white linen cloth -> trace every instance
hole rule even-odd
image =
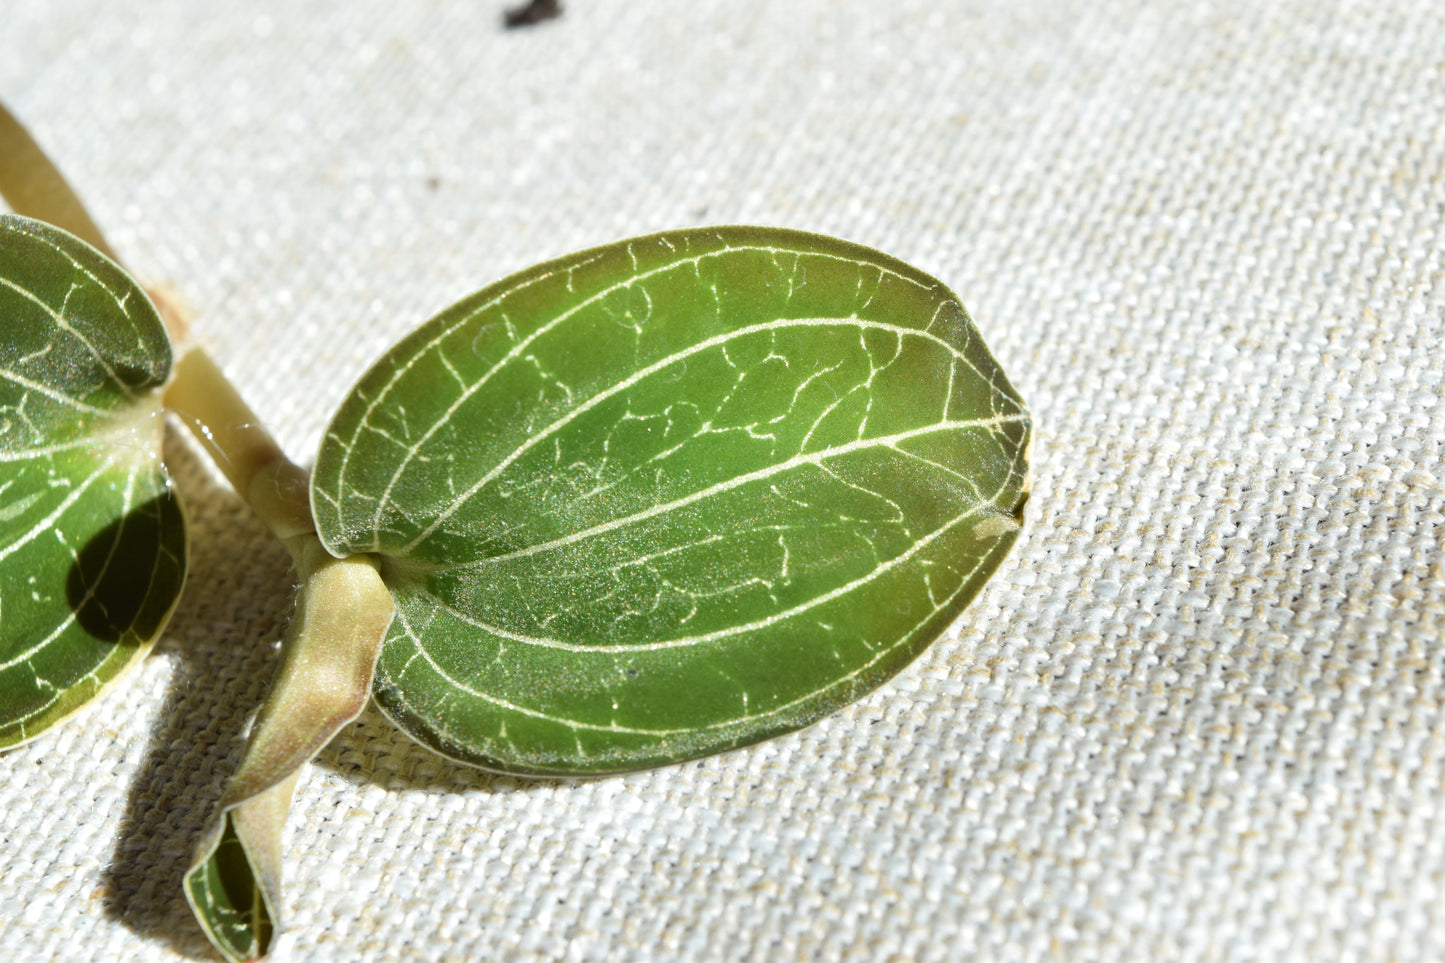
[[[1036,417],[1033,498],[1017,549],[956,627],[892,683],[818,726],[767,744],[659,771],[587,782],[535,783],[465,769],[428,755],[370,711],[304,774],[287,834],[286,914],[274,961],[1186,960],[1428,960],[1445,958],[1445,399],[1445,7],[1436,2],[976,2],[972,0],[568,0],[560,20],[504,32],[499,3],[455,0],[213,4],[61,0],[7,9],[0,35],[0,94],[74,181],[120,254],[141,277],[172,283],[197,311],[193,328],[296,460],[308,461],[345,390],[386,346],[455,299],[534,261],[629,236],[690,224],[767,223],[835,234],[879,248],[938,276],[957,291]],[[178,888],[192,845],[239,755],[245,721],[265,692],[293,590],[284,552],[176,435],[172,449],[192,521],[193,575],[169,632],[127,686],[42,740],[0,757],[0,943],[10,961],[213,960]]]

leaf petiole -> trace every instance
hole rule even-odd
[[[234,489],[283,542],[297,535],[314,531],[307,490],[307,472],[289,460],[229,380],[203,349],[190,348],[175,365],[173,375],[164,395],[165,407],[189,429]]]

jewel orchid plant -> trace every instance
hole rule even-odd
[[[187,574],[187,520],[167,472],[162,441],[168,417],[190,430],[231,485],[289,550],[300,586],[276,677],[183,885],[196,917],[219,952],[236,961],[264,955],[281,914],[281,830],[300,769],[371,700],[407,735],[459,763],[528,776],[598,776],[679,762],[756,742],[809,724],[869,692],[903,668],[955,621],[1014,544],[1028,495],[1029,415],[954,294],[937,280],[893,258],[850,242],[779,228],[720,227],[663,232],[564,256],[493,283],[428,320],[384,354],[340,402],[309,471],[291,462],[203,349],[188,344],[177,313],[123,269],[69,186],[15,119],[0,108],[0,190],[14,213],[0,216],[0,748],[32,739],[96,698],[148,652],[174,609]]]

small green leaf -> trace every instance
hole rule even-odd
[[[313,535],[305,532],[287,539],[301,582],[296,611],[282,644],[282,663],[251,732],[245,754],[201,840],[183,885],[192,911],[214,946],[231,961],[264,956],[280,920],[282,873],[281,837],[289,804],[302,766],[367,705],[378,653],[392,615],[392,601],[370,557],[332,558]],[[302,473],[288,463],[271,478],[290,489],[286,475]]]
[[[458,303],[402,341],[362,378],[327,430],[313,476],[312,504],[322,542],[334,554],[376,553],[398,608],[379,661],[374,693],[383,709],[415,738],[444,754],[490,768],[533,774],[584,774],[636,769],[720,751],[805,725],[866,693],[906,665],[955,619],[1003,558],[1018,532],[1027,495],[1028,415],[954,295],[931,277],[880,253],[834,239],[775,229],[725,228],[655,235],[580,253],[524,271]]]
[[[159,391],[170,371],[171,351],[165,329],[146,295],[120,268],[74,236],[37,221],[6,214],[0,217],[0,491],[0,749],[26,741],[84,705],[145,653],[162,629],[179,596],[186,566],[185,521],[161,461],[163,423]]]

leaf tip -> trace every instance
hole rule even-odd
[[[973,530],[973,537],[980,539],[994,539],[1006,534],[1018,531],[1021,527],[1021,521],[1009,515],[996,514],[988,517],[978,523]]]

